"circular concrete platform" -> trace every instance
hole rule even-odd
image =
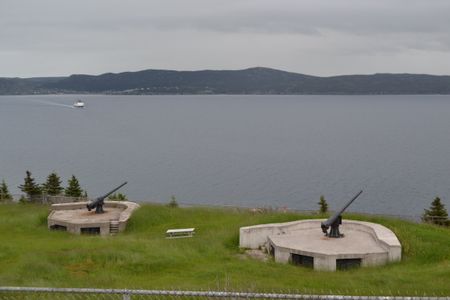
[[[287,262],[312,267],[317,270],[324,270],[333,271],[337,269],[345,269],[350,267],[383,265],[390,261],[397,261],[401,259],[401,245],[394,233],[382,225],[373,223],[356,221],[344,221],[340,228],[345,235],[343,238],[330,238],[323,235],[320,225],[323,220],[305,220],[293,222],[274,224],[266,224],[240,228],[240,247],[253,249],[266,248],[274,257],[277,262]]]
[[[87,202],[79,202],[59,204],[53,204],[51,207],[52,211],[48,217],[48,228],[55,230],[64,230],[72,233],[79,234],[84,233],[105,235],[117,233],[124,230],[129,219],[133,211],[139,207],[137,203],[126,201],[105,201],[104,208],[104,213],[100,214],[96,214],[94,210],[88,211],[86,207]]]

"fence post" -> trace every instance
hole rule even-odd
[[[123,300],[131,300],[131,295],[128,293],[124,293],[122,299]]]

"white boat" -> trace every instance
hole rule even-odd
[[[79,100],[77,100],[73,105],[73,107],[78,108],[84,108],[85,104],[83,101]]]

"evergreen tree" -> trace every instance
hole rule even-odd
[[[13,200],[12,199],[12,197],[4,180],[2,180],[2,182],[0,186],[0,202],[5,201]]]
[[[73,174],[71,178],[71,179],[68,180],[68,186],[65,190],[65,196],[76,197],[81,197],[83,193],[83,191],[80,187],[79,183],[77,179]]]
[[[320,196],[320,201],[318,202],[319,206],[320,206],[319,211],[321,214],[324,214],[328,212],[328,205],[323,195]]]
[[[61,186],[61,181],[59,177],[56,173],[57,172],[52,172],[47,178],[46,184],[45,182],[43,185],[43,187],[47,194],[50,195],[60,195],[64,189]]]
[[[26,170],[26,176],[24,179],[24,184],[18,187],[22,192],[26,193],[29,199],[32,200],[33,196],[36,196],[41,195],[41,189],[37,183],[36,185],[34,178],[30,175],[32,175],[30,171]]]
[[[422,216],[422,220],[426,222],[429,222],[440,225],[449,225],[448,214],[447,210],[445,209],[445,205],[442,203],[440,198],[436,197],[432,202],[430,208],[431,209],[427,209],[423,210],[425,211],[423,215]]]

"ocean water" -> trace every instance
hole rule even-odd
[[[353,211],[400,215],[420,215],[436,196],[440,196],[449,209],[450,201],[450,96],[142,96],[53,95],[49,96],[0,96],[0,180],[5,179],[12,193],[19,193],[17,186],[22,183],[26,170],[30,170],[38,182],[44,182],[49,172],[56,171],[65,182],[74,173],[91,198],[100,195],[126,180],[130,182],[121,191],[134,201],[168,202],[171,195],[175,195],[180,203],[248,206],[253,207],[285,207],[297,209],[317,209],[320,195],[324,195],[331,209],[337,209],[361,189],[365,192],[349,209]],[[80,96],[86,103],[86,109],[75,109],[70,106]]]

